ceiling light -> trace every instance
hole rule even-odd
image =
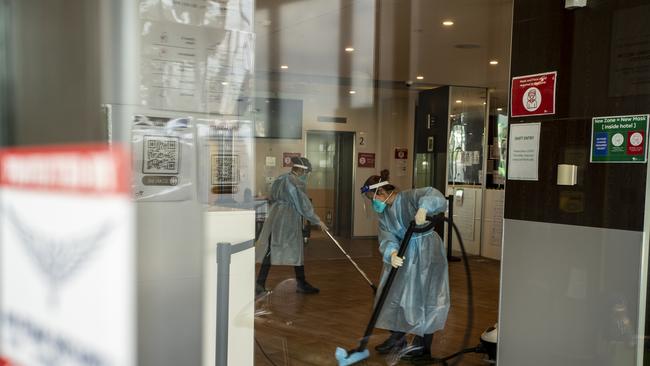
[[[422,76],[416,76],[416,79],[418,80],[422,80],[425,78]]]
[[[462,103],[462,100],[456,100],[457,105],[458,104]]]
[[[355,90],[351,90],[350,89],[349,94],[356,94],[356,91]]]
[[[346,48],[345,49],[346,52],[352,52],[356,50],[352,47],[348,47]]]
[[[498,63],[498,61],[496,60],[493,60],[489,61],[489,64],[492,65],[497,65]]]
[[[483,105],[486,105],[487,103],[488,102],[483,102]]]
[[[454,25],[454,22],[450,20],[446,20],[441,23],[445,26],[450,26]]]
[[[498,108],[495,110],[500,111],[504,110],[502,109],[504,108]]]
[[[228,82],[224,82],[226,81],[220,83],[225,86],[226,85],[228,85]]]
[[[288,65],[281,65],[280,68],[283,69],[288,69],[289,68]]]

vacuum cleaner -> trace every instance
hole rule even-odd
[[[357,348],[347,351],[340,347],[336,347],[335,356],[339,366],[345,366],[352,365],[369,357],[369,352],[367,348],[368,342],[393,282],[397,274],[398,268],[392,267],[388,276],[383,289],[380,294],[364,334]],[[401,243],[397,255],[402,258],[405,254],[413,233],[423,233],[432,230],[441,217],[427,217],[428,223],[421,227],[417,227],[414,221],[411,222]]]
[[[475,347],[467,348],[445,357],[436,359],[436,358],[426,361],[412,362],[416,365],[433,365],[438,364],[445,365],[449,365],[449,361],[467,353],[473,353],[486,354],[487,358],[486,362],[493,364],[496,364],[498,331],[497,330],[498,325],[496,324],[492,327],[490,327],[483,332],[480,338],[480,343]]]
[[[466,275],[468,298],[468,320],[463,345],[468,343],[473,323],[473,290],[471,273],[463,241],[458,228],[449,217],[439,216],[426,218],[429,222],[425,227],[416,227],[414,222],[411,222],[398,251],[398,256],[403,257],[413,233],[422,233],[433,229],[437,222],[447,221],[451,232],[451,228],[456,233],[461,249]],[[397,272],[398,268],[392,268],[382,292],[374,309],[365,333],[357,348],[347,351],[339,346],[336,350],[335,355],[339,366],[345,366],[352,365],[369,357],[367,345],[383,305]],[[446,357],[415,361],[416,365],[432,365],[437,364],[448,365],[450,360],[457,359],[452,365],[457,364],[460,360],[459,356],[469,353],[479,353],[488,355],[488,362],[496,364],[497,348],[497,323],[482,333],[479,346],[464,349]]]

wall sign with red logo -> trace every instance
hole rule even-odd
[[[363,168],[374,168],[375,166],[375,153],[358,153],[358,167]]]
[[[395,151],[395,159],[402,160],[404,160],[408,158],[408,149],[404,148],[396,148]]]
[[[520,76],[512,78],[511,99],[511,113],[512,117],[520,117],[546,115],[550,115],[555,114],[556,86],[557,74],[556,71],[531,75]]]
[[[301,155],[301,153],[294,153],[284,152],[283,155],[283,167],[291,167],[292,165],[291,159],[294,157],[300,157]]]

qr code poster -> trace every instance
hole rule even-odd
[[[135,125],[132,130],[133,174],[133,186],[134,198],[139,201],[178,201],[189,200],[194,197],[195,163],[192,157],[196,154],[194,129],[188,124],[178,125],[178,121],[170,120],[171,121],[147,125]]]
[[[143,174],[178,174],[181,155],[180,146],[180,141],[179,137],[160,136],[144,136],[142,170]]]
[[[212,154],[211,159],[212,185],[217,186],[234,186],[239,184],[239,159],[238,155]]]

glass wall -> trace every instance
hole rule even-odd
[[[315,224],[304,222],[312,230],[302,250],[304,261],[284,262],[272,254],[278,247],[271,245],[270,266],[261,263],[257,270],[256,363],[261,364],[335,364],[333,353],[337,346],[352,350],[358,343],[370,318],[375,294],[364,276],[377,286],[390,267],[384,261],[390,257],[377,239],[380,216],[374,211],[371,199],[358,193],[370,177],[369,183],[387,180],[396,188],[394,194],[404,201],[412,188],[434,187],[440,196],[448,196],[447,185],[467,189],[464,204],[458,203],[458,219],[470,253],[480,255],[482,238],[481,193],[487,176],[499,168],[488,168],[487,116],[507,107],[511,1],[328,1],[256,1],[256,97],[273,99],[282,113],[268,114],[264,124],[265,131],[280,130],[256,139],[256,199],[272,201],[279,190],[277,182],[302,173],[278,162],[297,156],[308,158],[312,168],[304,190],[317,216],[333,234],[339,222],[350,219],[350,235],[334,235],[335,242]],[[491,288],[490,295],[481,301],[486,310],[473,325],[467,323],[468,312],[453,306],[443,329],[427,328],[436,335],[431,343],[436,357],[451,353],[474,342],[478,334],[496,322],[498,287],[498,261],[489,261],[479,270],[488,272],[482,285]],[[384,323],[369,338],[370,364],[394,364],[406,355],[402,344],[418,345],[420,333],[413,327],[405,328],[407,342],[374,350],[390,336]],[[340,174],[340,141],[336,136],[342,132],[353,133],[350,178]],[[470,355],[460,362],[465,365],[482,364],[483,355]],[[352,215],[338,218],[341,199],[350,204]],[[445,103],[423,97],[446,89]],[[302,101],[300,118],[289,104]],[[452,294],[464,293],[464,286],[452,288]],[[444,117],[436,114],[437,107],[444,107]],[[450,270],[460,277],[462,266]],[[500,243],[500,232],[489,237]],[[403,217],[405,228],[413,217]],[[294,230],[288,220],[284,230]],[[444,239],[435,242],[441,249]],[[405,230],[394,228],[401,236]],[[415,353],[427,351],[421,346]],[[464,344],[466,334],[473,334]],[[273,214],[266,216],[267,225]]]
[[[323,365],[336,363],[335,348],[354,349],[362,339],[368,341],[368,365],[392,365],[407,358],[446,355],[475,343],[479,334],[497,321],[499,261],[481,259],[481,216],[469,217],[469,197],[459,214],[474,269],[480,272],[474,284],[487,291],[481,298],[465,299],[466,287],[447,279],[464,275],[463,267],[446,263],[444,234],[416,235],[404,258],[386,307],[398,320],[380,317],[372,334],[363,335],[392,266],[400,263],[396,253],[421,203],[427,205],[427,215],[444,215],[449,186],[470,186],[480,191],[486,175],[501,172],[505,148],[502,121],[498,136],[500,166],[487,168],[486,116],[507,105],[513,0],[140,0],[0,1],[0,143],[16,145],[86,143],[125,147],[128,151],[129,203],[134,211],[135,258],[130,265],[114,259],[115,269],[134,270],[133,288],[127,300],[138,315],[128,329],[137,348],[137,365],[212,365],[217,357],[241,365]],[[463,355],[462,365],[482,365],[484,355]],[[0,365],[11,341],[4,333],[0,335]],[[425,95],[446,92],[444,104],[431,100],[424,105]],[[479,211],[482,198],[476,193],[472,207]],[[434,114],[435,107],[445,107],[444,117]]]

